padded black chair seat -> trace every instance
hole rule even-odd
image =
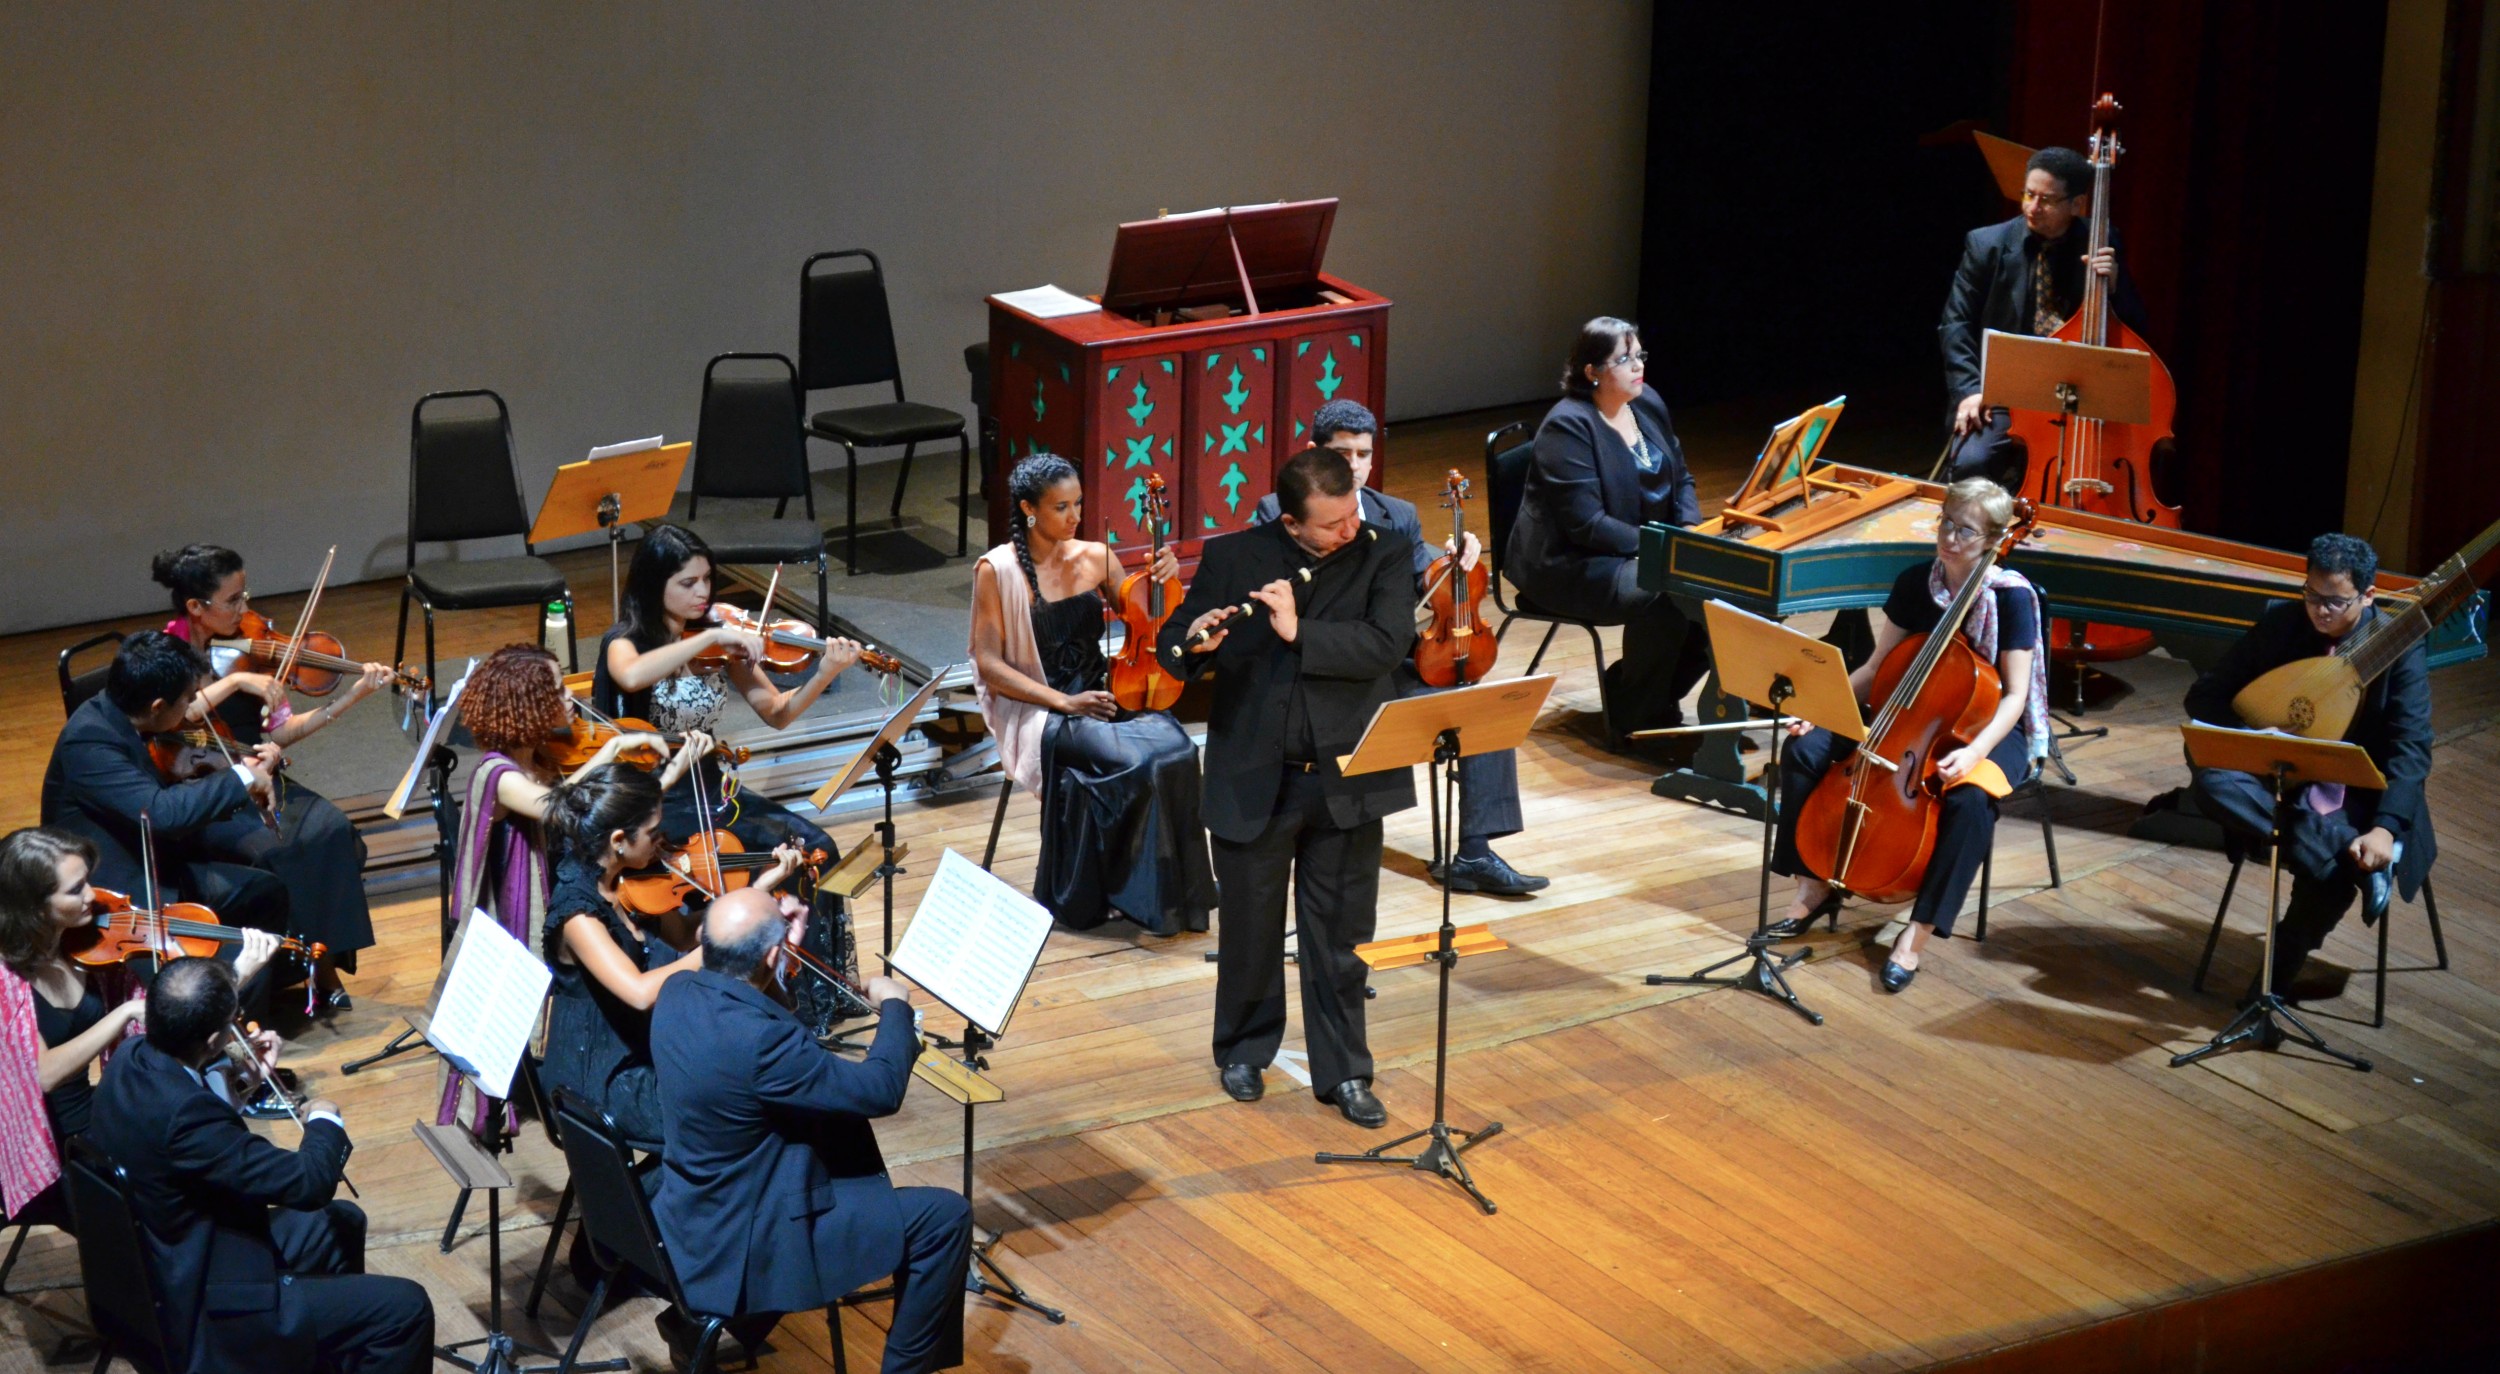
[[[563,600],[568,594],[563,574],[545,559],[526,555],[501,558],[420,564],[409,570],[408,575],[428,604],[437,611],[505,607],[536,601]]]
[[[965,432],[965,420],[958,413],[935,406],[901,401],[818,412],[808,421],[811,432],[859,446],[882,447],[954,437]]]
[[[711,550],[720,563],[731,564],[813,563],[823,550],[823,530],[811,519],[725,516],[709,517],[685,522]]]

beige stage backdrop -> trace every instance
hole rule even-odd
[[[969,409],[960,349],[983,333],[985,293],[1046,283],[1098,291],[1115,221],[1220,203],[1340,195],[1330,267],[1393,297],[1393,418],[1549,395],[1577,320],[1630,308],[1637,280],[1649,6],[1612,0],[1541,4],[1263,0],[1258,3],[530,3],[258,4],[95,1],[0,6],[0,444],[12,529],[0,632],[148,609],[150,551],[194,538],[239,546],[264,593],[303,587],[334,540],[343,580],[392,575],[402,564],[409,408],[425,391],[487,386],[511,403],[526,500],[592,444],[659,432],[691,438],[702,364],[721,350],[795,351],[797,269],[811,251],[866,245],[886,262],[905,376],[915,398]]]

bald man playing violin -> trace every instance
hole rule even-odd
[[[702,969],[670,978],[659,993],[649,1027],[668,1143],[655,1211],[689,1303],[698,1311],[725,1315],[751,1353],[779,1313],[820,1309],[871,1281],[892,1278],[898,1291],[883,1367],[890,1374],[948,1368],[961,1363],[965,1279],[970,1267],[971,1221],[967,1199],[947,1189],[893,1186],[869,1122],[900,1109],[917,1049],[908,987],[889,977],[867,979],[866,998],[878,1008],[878,1027],[865,1059],[855,1063],[824,1050],[781,996],[782,946],[798,942],[808,909],[796,900],[746,887],[711,903],[701,930]],[[685,1318],[663,1314],[659,1326],[673,1349],[692,1355]]]

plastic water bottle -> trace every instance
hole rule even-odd
[[[568,611],[563,601],[551,601],[545,606],[542,620],[541,645],[547,652],[568,665],[567,650],[571,634]]]

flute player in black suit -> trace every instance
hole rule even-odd
[[[1334,760],[1352,749],[1378,707],[1397,695],[1392,675],[1411,647],[1416,599],[1410,536],[1363,522],[1351,465],[1331,449],[1313,448],[1294,457],[1277,474],[1280,519],[1207,541],[1196,577],[1157,642],[1165,664],[1185,680],[1213,666],[1218,678],[1205,751],[1203,818],[1210,834],[1219,893],[1219,953],[1213,1049],[1228,1094],[1244,1102],[1263,1096],[1262,1071],[1279,1049],[1286,1021],[1282,945],[1288,880],[1295,898],[1304,1033],[1314,1092],[1357,1125],[1376,1129],[1388,1116],[1369,1086],[1373,1066],[1365,1035],[1365,967],[1353,949],[1373,936],[1382,850],[1382,817],[1415,804],[1410,769],[1345,778]]]

